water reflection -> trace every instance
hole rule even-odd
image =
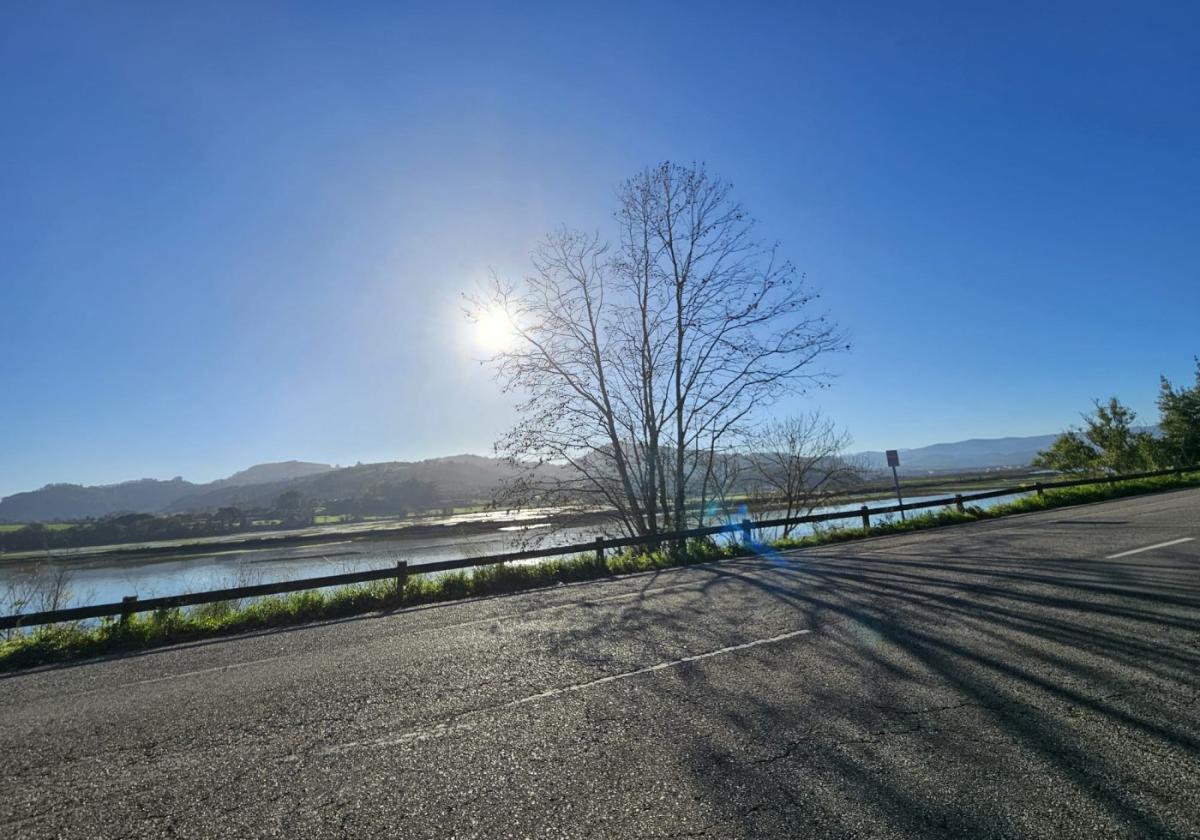
[[[128,557],[78,554],[66,559],[0,563],[0,591],[29,577],[37,566],[68,564],[71,570],[72,604],[113,602],[132,594],[144,598],[394,566],[401,559],[414,566],[450,559],[479,557],[527,548],[531,538],[540,537],[546,546],[591,542],[598,536],[615,536],[597,526],[566,528],[552,533],[545,523],[520,524],[520,520],[544,518],[546,511],[527,511],[520,517],[486,513],[464,514],[439,520],[447,524],[495,522],[496,529],[468,535],[392,537],[384,539],[347,539],[368,528],[321,527],[308,530],[312,533],[328,533],[331,541],[299,546],[249,549],[216,544],[212,553],[172,555],[168,552],[150,557]],[[754,532],[755,541],[764,547],[780,535],[780,528]],[[820,509],[816,513],[859,510],[861,502]],[[1007,496],[976,503],[986,508],[1017,497]],[[792,537],[813,532],[809,525],[794,527]],[[730,525],[740,521],[744,511],[728,517]],[[914,497],[909,502],[931,501],[941,497]],[[736,540],[738,534],[725,534],[719,539]],[[709,524],[721,524],[719,519],[710,519]],[[766,516],[783,516],[781,511]],[[885,507],[885,500],[873,504]]]

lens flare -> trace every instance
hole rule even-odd
[[[475,322],[475,339],[481,349],[490,353],[498,353],[510,348],[514,341],[515,335],[514,326],[508,315],[503,309],[493,308],[480,313]]]

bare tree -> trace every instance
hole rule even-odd
[[[794,518],[809,515],[817,508],[827,505],[832,495],[862,483],[863,467],[844,455],[851,441],[847,433],[837,429],[833,422],[815,411],[768,422],[753,432],[748,441],[755,506],[761,511],[769,511],[772,517]],[[787,525],[782,528],[782,537],[788,537],[795,526]]]
[[[594,236],[563,230],[550,234],[532,255],[533,272],[518,289],[495,278],[489,290],[472,300],[471,317],[493,317],[500,310],[512,325],[514,343],[491,359],[505,390],[519,393],[519,422],[497,442],[497,451],[523,470],[506,488],[502,499],[512,507],[541,504],[582,511],[609,510],[631,536],[646,533],[646,516],[642,494],[631,473],[628,454],[630,421],[622,394],[621,370],[625,362],[612,325],[620,316],[614,305],[608,246]]]
[[[74,600],[76,594],[72,588],[73,576],[68,567],[58,564],[49,563],[37,565],[9,581],[0,593],[0,614],[20,614],[30,612],[54,611],[65,608]],[[20,634],[22,630],[7,630],[3,638],[13,638]],[[89,600],[94,593],[85,593],[84,601]]]
[[[694,522],[720,480],[713,469],[756,413],[767,409],[781,394],[828,382],[818,357],[844,346],[836,326],[812,310],[815,297],[793,267],[753,236],[754,222],[732,197],[731,186],[700,168],[665,163],[634,176],[619,189],[617,246],[591,235],[565,230],[551,234],[533,255],[533,273],[519,286],[495,279],[486,292],[472,299],[472,317],[493,319],[499,310],[511,321],[515,341],[492,360],[503,387],[521,395],[519,422],[496,446],[513,463],[529,467],[522,479],[509,487],[509,503],[542,503],[608,510],[628,535],[647,536]]]

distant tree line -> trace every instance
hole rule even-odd
[[[1113,396],[1106,402],[1096,401],[1092,412],[1083,415],[1083,426],[1067,430],[1035,458],[1033,465],[1069,474],[1090,475],[1129,473],[1200,464],[1200,359],[1196,359],[1195,382],[1192,387],[1176,387],[1165,377],[1161,377],[1157,404],[1159,418],[1156,431],[1136,426],[1137,414]]]
[[[216,536],[247,531],[302,527],[313,524],[318,516],[336,516],[350,520],[366,516],[401,516],[443,508],[446,503],[433,482],[410,479],[400,482],[378,482],[361,495],[351,498],[325,500],[305,497],[299,490],[283,491],[270,506],[245,509],[234,506],[221,507],[214,511],[164,515],[128,513],[81,521],[65,528],[58,528],[40,523],[30,523],[19,529],[0,533],[0,551],[34,551]]]
[[[5,551],[31,551],[161,540],[173,540],[232,533],[249,527],[248,513],[234,507],[224,507],[212,513],[193,513],[166,515],[139,513],[129,513],[82,521],[65,528],[56,528],[40,523],[31,523],[17,530],[0,533],[0,547]]]
[[[408,513],[430,510],[444,506],[445,500],[441,498],[437,486],[434,482],[415,479],[407,479],[399,482],[379,482],[372,485],[362,495],[347,499],[337,499],[324,502],[323,513],[331,515],[360,516],[403,515]]]

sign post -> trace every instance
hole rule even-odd
[[[898,477],[897,468],[900,464],[897,450],[886,450],[887,463],[891,468],[893,473],[894,483],[898,501],[900,505],[903,506],[903,501]],[[901,507],[900,514],[903,522],[906,518],[903,508]]]

